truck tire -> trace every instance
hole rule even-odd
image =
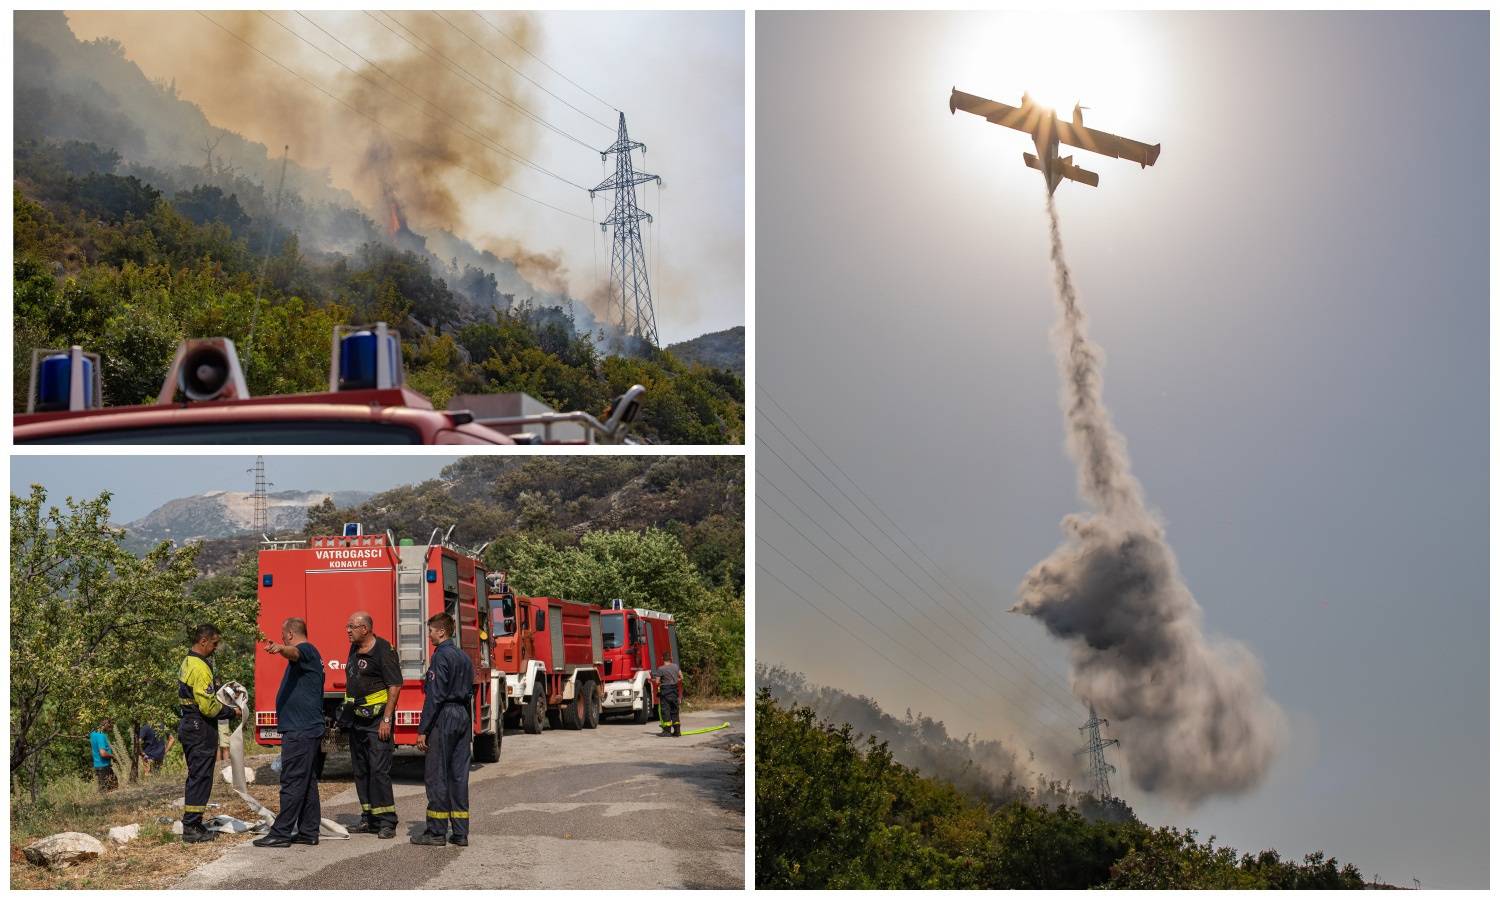
[[[590,682],[584,727],[588,729],[597,729],[602,718],[602,689],[597,682]]]
[[[646,724],[652,720],[655,714],[652,699],[651,688],[648,686],[643,689],[642,707],[634,712],[634,716],[633,720],[635,724],[640,725]]]
[[[569,730],[578,730],[583,729],[589,706],[587,691],[590,682],[580,681],[575,687],[575,696],[570,700],[565,702],[561,710],[561,719],[563,726]]]
[[[548,726],[553,729],[561,728],[561,721],[560,710],[552,708],[546,710],[546,717]]]
[[[501,750],[502,736],[500,731],[482,733],[475,736],[472,751],[474,761],[482,763],[491,763],[498,762]]]
[[[546,698],[544,685],[538,683],[535,687],[531,698],[527,700],[523,707],[521,721],[523,731],[528,734],[539,734],[543,731],[544,714],[546,710]]]

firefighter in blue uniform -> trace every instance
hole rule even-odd
[[[435,649],[424,682],[425,697],[419,725],[418,750],[426,753],[424,775],[427,800],[426,830],[410,839],[413,844],[439,846],[449,843],[467,847],[469,826],[468,779],[471,756],[474,667],[454,641],[456,627],[453,616],[440,612],[427,620],[428,636]]]
[[[210,841],[217,835],[203,826],[203,817],[212,789],[214,765],[218,747],[217,721],[237,717],[238,711],[223,704],[215,695],[219,686],[209,661],[221,640],[219,629],[211,624],[201,624],[192,633],[194,644],[179,668],[179,712],[178,739],[183,748],[188,772],[185,785],[182,841],[186,843]]]

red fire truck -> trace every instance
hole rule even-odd
[[[424,695],[423,678],[431,653],[424,624],[430,616],[446,611],[457,621],[456,643],[474,664],[475,690],[472,709],[475,761],[496,762],[501,750],[504,674],[493,665],[489,604],[485,602],[486,572],[476,552],[453,545],[435,530],[424,546],[405,538],[397,544],[392,535],[365,535],[359,523],[348,523],[342,535],[310,537],[307,541],[271,541],[258,553],[259,628],[264,635],[279,637],[283,621],[291,616],[306,619],[309,641],[320,650],[326,667],[324,709],[330,723],[343,699],[349,643],[344,629],[349,615],[363,609],[374,618],[374,633],[389,640],[397,651],[404,681],[394,718],[394,737],[398,748],[415,744]],[[258,652],[255,657],[255,737],[261,745],[279,745],[274,700],[286,665],[283,659]],[[323,749],[330,750],[347,741],[331,727]]]
[[[676,626],[671,614],[646,609],[625,607],[621,600],[616,599],[603,611],[605,692],[603,703],[604,714],[632,715],[636,724],[646,724],[656,715],[653,689],[650,682],[650,671],[670,659],[680,666]]]
[[[519,724],[528,735],[542,732],[544,723],[573,730],[598,727],[602,712],[602,673],[604,648],[600,609],[592,604],[549,597],[530,597],[512,592],[502,571],[490,575],[488,594],[494,628],[494,666],[504,674],[506,703],[503,722],[512,728]]]
[[[628,432],[638,413],[644,388],[637,384],[615,400],[601,420],[585,412],[558,413],[528,395],[519,393],[470,397],[466,401],[489,412],[480,416],[467,407],[437,411],[426,397],[405,387],[398,336],[382,322],[372,326],[339,326],[334,329],[328,392],[251,397],[232,341],[225,338],[191,339],[181,343],[155,404],[106,407],[103,402],[100,357],[77,346],[64,350],[36,350],[33,355],[27,413],[13,419],[16,443],[197,444],[201,443],[314,444],[431,444],[628,443]]]

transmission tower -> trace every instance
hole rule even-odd
[[[600,225],[603,232],[614,226],[610,270],[610,318],[618,312],[618,322],[623,334],[643,340],[654,347],[659,345],[645,253],[642,246],[639,222],[652,222],[652,216],[637,206],[635,186],[651,181],[662,183],[659,176],[634,170],[631,153],[637,149],[646,152],[645,144],[629,140],[624,112],[619,117],[617,139],[611,147],[601,153],[603,160],[613,153],[616,157],[615,173],[589,192],[591,199],[596,192],[614,191],[615,199],[611,213]]]
[[[1088,741],[1085,747],[1077,751],[1075,755],[1088,754],[1090,774],[1093,781],[1093,792],[1096,798],[1102,801],[1106,801],[1112,798],[1108,776],[1117,770],[1105,761],[1104,750],[1111,746],[1117,746],[1120,742],[1116,739],[1102,740],[1100,733],[1100,725],[1108,725],[1108,719],[1099,719],[1092,704],[1089,705],[1090,717],[1087,723],[1079,729],[1081,733],[1085,733]]]
[[[266,480],[264,460],[262,456],[257,456],[255,466],[245,471],[255,474],[254,510],[253,517],[253,530],[264,535],[269,529],[268,513],[267,488],[271,483]]]

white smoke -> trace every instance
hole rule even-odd
[[[1063,383],[1061,398],[1067,429],[1067,450],[1078,466],[1079,495],[1095,511],[1070,515],[1063,520],[1064,543],[1025,576],[1014,610],[1039,618],[1052,634],[1072,644],[1072,691],[1111,722],[1135,785],[1192,806],[1212,795],[1242,793],[1260,782],[1281,745],[1286,728],[1284,713],[1265,693],[1261,665],[1250,650],[1238,642],[1205,637],[1200,607],[1183,582],[1160,521],[1146,508],[1142,487],[1131,473],[1123,437],[1117,432],[1102,401],[1101,351],[1085,334],[1085,322],[1064,256],[1055,204],[1049,196],[1047,205],[1060,318],[1053,336]]]

